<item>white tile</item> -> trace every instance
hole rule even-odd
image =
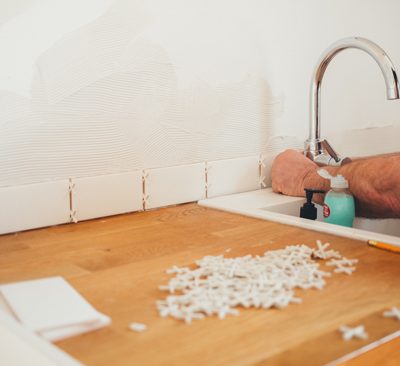
[[[97,311],[98,316],[97,320],[93,322],[87,323],[74,324],[67,326],[56,328],[40,332],[39,333],[43,338],[49,341],[54,342],[62,340],[81,334],[94,331],[102,328],[107,326],[111,324],[111,318]]]
[[[6,187],[0,188],[0,200],[1,204],[0,215],[0,234],[66,223],[70,221],[70,211],[69,184],[68,180],[63,180],[36,184]]]
[[[44,340],[35,333],[30,331],[24,327],[12,317],[0,310],[0,327],[1,357],[2,365],[15,366],[19,365],[40,366],[83,366],[83,364],[74,359],[59,348]]]
[[[15,314],[21,322],[29,329],[33,331],[44,331],[77,324],[94,322],[99,320],[99,314],[63,277],[50,277],[7,284],[0,286],[0,291]]]
[[[143,208],[142,199],[143,195],[142,184],[142,171],[137,171],[125,173],[72,179],[72,206],[75,218],[78,221],[130,212],[141,210]]]
[[[225,160],[213,161],[207,163],[207,188],[208,198],[213,197],[247,191],[255,190],[260,188],[259,156],[253,156],[251,157]]]
[[[188,165],[155,169],[145,170],[145,185],[146,209],[167,206],[172,204],[176,204],[196,201],[205,198],[205,163],[200,163]]]

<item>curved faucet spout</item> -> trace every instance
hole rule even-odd
[[[305,153],[311,160],[325,164],[327,160],[333,165],[340,165],[343,160],[335,156],[330,159],[331,154],[324,147],[321,138],[320,108],[321,100],[321,86],[323,77],[328,65],[335,56],[340,52],[349,48],[354,48],[362,50],[368,53],[378,64],[383,74],[386,86],[387,99],[400,99],[400,87],[397,73],[389,57],[382,48],[373,42],[367,39],[359,37],[350,37],[338,41],[331,45],[322,55],[313,73],[312,79],[310,99],[310,120],[309,137],[305,144]]]

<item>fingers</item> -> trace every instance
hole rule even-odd
[[[271,174],[272,176],[272,188],[274,192],[276,192],[294,196],[303,196],[304,194],[302,187],[304,179],[307,173],[315,169],[317,165],[298,151],[290,149],[279,154],[273,162]]]

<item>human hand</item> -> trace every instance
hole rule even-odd
[[[286,195],[303,197],[305,195],[304,190],[304,182],[307,176],[308,175],[317,170],[318,166],[312,161],[299,152],[294,150],[286,150],[275,158],[272,165],[272,188],[274,192],[282,193]]]

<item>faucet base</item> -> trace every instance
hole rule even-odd
[[[310,160],[315,161],[315,158],[319,155],[324,153],[324,150],[321,139],[308,139],[305,141],[304,150],[304,155],[310,159]]]
[[[306,139],[305,144],[304,155],[315,163],[320,166],[327,166],[325,165],[334,166],[340,166],[351,162],[351,159],[347,157],[345,158],[340,158],[331,146],[326,140],[316,139]]]

